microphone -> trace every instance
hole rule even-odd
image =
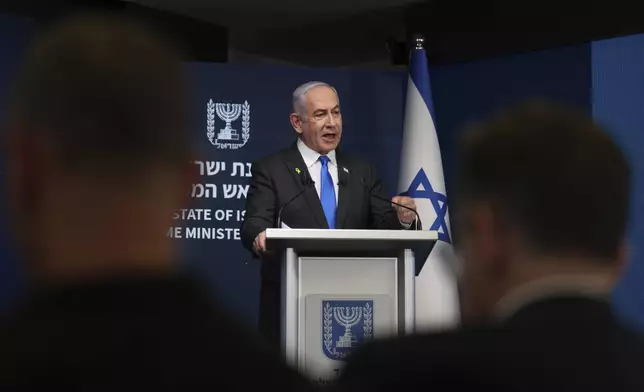
[[[278,212],[277,219],[277,228],[281,228],[281,215],[285,207],[286,207],[305,192],[305,191],[316,183],[310,178],[308,174],[303,174],[301,177],[302,184],[304,187],[297,192],[294,196],[285,203],[283,203]]]
[[[378,195],[370,192],[370,196],[372,196],[376,198],[377,199],[390,203],[399,207],[412,211],[415,215],[416,216],[415,223],[415,230],[418,230],[419,226],[422,227],[422,223],[419,214],[413,209],[409,207],[385,198]],[[361,182],[364,187],[368,190],[370,191],[368,185],[365,183],[364,178],[361,178]]]

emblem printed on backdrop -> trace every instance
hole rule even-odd
[[[245,146],[250,138],[250,104],[245,100],[243,104],[235,103],[216,103],[211,99],[207,102],[206,109],[206,135],[211,144],[215,146],[219,149],[228,149],[235,150]],[[223,128],[217,129],[216,118],[217,117],[226,124]],[[232,123],[238,120],[241,117],[240,129],[233,128]]]

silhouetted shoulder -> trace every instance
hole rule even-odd
[[[593,323],[586,322],[591,318],[577,312],[578,319],[532,319],[529,323],[515,321],[500,325],[463,328],[449,332],[426,334],[374,342],[361,347],[348,361],[339,383],[345,389],[374,391],[435,389],[458,390],[456,386],[498,391],[587,391],[591,390],[634,391],[644,390],[644,382],[639,365],[644,361],[644,347],[641,336],[631,332],[611,318],[592,316]]]
[[[13,390],[29,387],[75,385],[90,390],[106,390],[127,384],[154,387],[208,387],[217,390],[247,390],[265,388],[287,391],[307,391],[313,385],[283,361],[280,355],[265,347],[256,335],[210,299],[204,290],[189,282],[151,279],[109,281],[48,291],[27,301],[20,311],[8,318],[0,328],[0,389]]]

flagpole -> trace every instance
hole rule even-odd
[[[409,45],[414,49],[425,49],[425,40],[423,35],[421,34],[414,34],[411,41],[412,45]],[[410,53],[411,55],[411,50]]]

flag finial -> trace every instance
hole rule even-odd
[[[425,40],[422,34],[414,34],[412,40],[412,47],[417,50],[420,49],[424,49]]]

